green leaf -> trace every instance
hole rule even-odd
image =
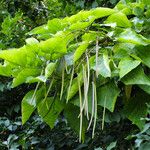
[[[45,100],[41,101],[38,107],[38,112],[39,114],[46,123],[52,128],[54,127],[56,120],[57,119],[59,114],[60,114],[64,107],[64,105],[60,100],[56,99],[55,99],[52,97],[47,97]]]
[[[116,12],[118,13],[114,13],[107,18],[106,23],[116,23],[117,25],[117,26],[121,27],[125,27],[126,28],[131,27],[131,23],[130,22],[124,13],[120,12]]]
[[[56,63],[50,63],[46,66],[45,71],[45,77],[47,78],[51,76],[54,71],[56,67]]]
[[[110,143],[110,144],[107,148],[106,150],[111,150],[115,148],[117,143],[118,142],[114,142]]]
[[[22,124],[24,124],[29,118],[33,112],[36,108],[39,103],[42,99],[44,95],[44,92],[45,88],[43,87],[41,88],[36,92],[34,98],[33,96],[34,92],[33,90],[28,92],[24,97],[22,101],[21,107],[22,115]]]
[[[122,82],[127,85],[131,85],[135,84],[142,85],[150,85],[150,78],[149,77],[145,75],[144,71],[140,65],[139,67],[138,67],[134,69],[129,73],[121,79]]]
[[[22,71],[18,74],[16,78],[13,79],[13,82],[12,87],[15,87],[21,84],[26,82],[27,78],[31,77],[30,76],[34,77],[40,74],[41,70],[39,69],[35,69],[25,68],[27,69],[22,69]]]
[[[0,75],[10,77],[12,74],[12,66],[8,63],[6,63],[3,65],[0,64]]]
[[[128,119],[129,119],[133,122],[132,123],[136,125],[141,129],[144,127],[145,121],[140,119],[146,117],[147,111],[146,101],[147,102],[149,102],[150,100],[150,96],[141,91],[137,91],[137,93],[136,91],[137,95],[129,100],[127,104],[126,104],[124,108],[124,112]]]
[[[27,62],[27,56],[26,51],[25,51],[21,49],[9,49],[11,50],[6,50],[0,51],[0,58],[8,61],[9,62],[14,64],[17,65],[25,66]]]
[[[130,29],[125,29],[125,31],[121,33],[117,39],[119,42],[130,43],[138,45],[148,45],[150,42],[149,40],[142,36],[143,35],[138,34],[134,31],[129,28]]]
[[[96,58],[93,60],[95,61],[90,63],[92,69],[98,72],[98,74],[99,74],[106,78],[107,77],[111,77],[111,72],[109,64],[110,60],[109,62],[108,54],[106,53],[105,52],[102,56],[101,54],[99,58],[98,56],[97,69],[96,66]]]
[[[54,37],[56,38],[51,38],[45,41],[43,41],[39,43],[39,47],[43,52],[52,54],[53,53],[66,53],[67,52],[66,45],[66,41],[61,37]]]
[[[116,11],[114,10],[109,8],[99,7],[97,8],[96,8],[92,10],[91,11],[91,16],[94,16],[95,18],[96,19],[108,16],[114,13]]]
[[[87,20],[89,21],[83,22],[79,22],[79,21],[73,24],[68,28],[71,30],[82,30],[86,28],[92,24],[92,22],[96,19],[93,17],[91,17]]]
[[[48,31],[48,25],[44,25],[37,27],[32,30],[26,34],[32,35],[33,34],[46,34]]]
[[[150,94],[150,86],[148,85],[137,85],[148,94]]]
[[[138,46],[134,48],[137,55],[137,56],[141,58],[143,64],[144,64],[150,68],[150,45],[146,45],[148,46]]]
[[[41,75],[36,77],[30,76],[26,78],[26,83],[30,83],[41,82],[45,83],[47,79],[46,78],[45,76]]]
[[[120,69],[119,74],[120,78],[124,77],[124,76],[130,72],[132,70],[138,66],[141,62],[139,60],[135,60],[129,57],[125,57],[127,58],[123,58],[119,63],[118,69],[119,68]]]
[[[31,44],[35,45],[33,44],[38,44],[39,42],[37,39],[33,38],[29,38],[25,40],[27,41],[25,42],[29,45],[33,45]]]
[[[82,55],[87,49],[87,48],[89,44],[89,42],[82,42],[76,50],[74,54],[74,58],[73,59],[75,63]]]
[[[77,132],[75,133],[79,133],[80,129],[80,120],[78,116],[79,116],[80,112],[79,107],[73,105],[68,103],[65,108],[64,110],[64,114],[68,122],[68,123],[71,127],[73,129]],[[83,142],[85,138],[85,134],[87,127],[87,120],[83,117],[82,133],[82,140]]]
[[[67,22],[64,22],[63,20],[56,18],[55,19],[49,20],[48,23],[48,32],[55,34],[56,33],[59,31],[63,30],[67,25]]]
[[[98,97],[97,96],[98,100],[98,105],[101,105],[103,107],[105,106],[109,111],[113,112],[115,107],[115,105],[117,98],[119,95],[120,91],[119,89],[114,82],[110,82],[101,87],[97,89]]]

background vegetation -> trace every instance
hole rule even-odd
[[[15,88],[11,89],[12,79],[0,76],[0,81],[0,145],[1,149],[50,149],[99,149],[103,148],[104,149],[138,149],[145,150],[149,148],[150,136],[150,127],[148,115],[149,113],[149,105],[145,116],[142,120],[146,120],[143,131],[141,131],[126,118],[122,112],[122,108],[124,105],[121,101],[117,101],[115,111],[111,114],[108,110],[105,115],[105,126],[104,130],[101,130],[102,119],[99,119],[97,125],[94,139],[91,138],[92,128],[86,134],[85,143],[78,143],[78,135],[68,126],[67,121],[63,114],[59,116],[53,129],[50,129],[37,114],[37,112],[35,112],[27,123],[23,127],[21,121],[21,101],[27,92],[35,88],[36,84],[28,85],[23,84]],[[30,0],[23,1],[19,0],[11,1],[1,1],[0,8],[1,13],[0,16],[0,49],[3,50],[16,47],[19,48],[25,44],[25,39],[29,37],[26,33],[37,27],[46,23],[50,19],[56,18],[61,18],[75,14],[81,10],[94,8],[100,6],[104,6],[113,8],[117,3],[117,0],[113,0],[107,1],[103,0],[83,1],[78,0],[70,1],[49,0],[49,1],[36,0],[28,1]],[[134,14],[127,16],[132,19],[133,15],[132,23],[136,32],[139,33],[149,39],[149,20],[150,12],[147,7],[142,10],[143,5],[140,5],[134,9]],[[138,93],[146,94],[138,86],[134,86],[132,92],[133,98]],[[149,69],[144,65],[144,70],[147,75],[149,75]],[[116,57],[123,57],[124,54],[117,53]],[[118,87],[123,87],[120,83]],[[149,99],[149,95],[147,95],[146,99]],[[148,3],[148,1],[144,1],[143,3]],[[146,92],[147,91],[144,86],[143,88]],[[135,104],[129,104],[134,107]]]

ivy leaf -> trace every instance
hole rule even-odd
[[[139,60],[135,60],[129,57],[127,57],[123,59],[119,62],[119,64],[118,68],[120,69],[119,74],[120,78],[124,77],[124,76],[130,72],[132,70],[138,66],[141,62]]]
[[[45,122],[52,128],[54,127],[56,119],[58,118],[58,116],[63,109],[64,108],[64,104],[59,100],[55,99],[52,97],[48,97],[44,100],[40,102],[42,103],[39,103],[38,110],[39,115],[40,115]]]
[[[24,124],[30,117],[33,112],[36,108],[39,103],[42,99],[44,95],[44,92],[45,88],[43,87],[41,87],[35,94],[34,98],[33,96],[34,92],[33,90],[28,92],[24,97],[22,101],[21,107],[22,115],[22,124]]]
[[[45,71],[45,77],[47,78],[51,76],[51,75],[54,71],[56,67],[56,63],[50,63],[46,66]]]
[[[150,45],[146,45],[148,46],[138,46],[134,48],[137,55],[137,56],[141,58],[143,64],[144,64],[150,68]]]
[[[76,50],[74,54],[74,58],[73,59],[75,63],[82,55],[86,50],[89,44],[88,42],[82,42],[78,48]]]
[[[122,82],[127,85],[131,85],[135,84],[142,85],[150,85],[150,78],[149,77],[145,75],[144,71],[140,65],[139,67],[138,67],[134,69],[129,73],[121,79]]]
[[[130,43],[138,45],[148,45],[150,42],[149,40],[142,36],[143,35],[138,34],[134,31],[129,28],[130,29],[125,29],[125,31],[121,33],[117,39],[119,42]]]
[[[109,111],[113,112],[115,107],[115,105],[117,98],[119,95],[120,91],[118,87],[116,86],[114,82],[110,82],[101,87],[97,89],[98,97],[98,105],[101,105],[103,107],[105,106]]]
[[[144,125],[145,121],[140,119],[146,117],[147,111],[147,107],[146,102],[149,102],[150,100],[150,96],[141,91],[138,91],[136,96],[130,99],[127,104],[126,104],[124,108],[124,112],[127,117],[127,118],[131,120],[133,124],[137,125],[140,129],[142,129]]]
[[[125,27],[126,28],[131,27],[131,23],[130,22],[124,13],[120,12],[116,12],[118,13],[114,13],[107,18],[106,23],[114,23],[114,21],[117,25],[117,26],[121,27]]]

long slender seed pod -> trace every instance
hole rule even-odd
[[[94,82],[94,88],[95,102],[95,110],[94,114],[95,112],[94,119],[94,123],[93,127],[92,138],[94,138],[96,125],[97,117],[97,95],[96,88],[96,84]]]
[[[81,113],[84,109],[85,110],[85,114],[86,114],[88,120],[89,120],[88,111],[88,87],[89,89],[88,85],[89,86],[86,72],[86,67],[85,69],[84,65],[82,65],[83,71],[84,87],[84,100],[81,110],[82,110]],[[80,117],[80,113],[79,116],[77,117]]]
[[[65,65],[64,60],[63,61],[62,74],[62,81],[61,88],[60,99],[61,101],[63,93],[64,87],[64,70],[65,72],[64,63]]]
[[[104,103],[103,115],[102,120],[102,131],[104,128],[104,124],[105,116],[106,104],[106,98],[105,96]]]
[[[40,82],[38,82],[34,91],[33,95],[31,99],[31,104],[32,104],[35,97],[35,96],[40,84]],[[43,69],[41,72],[41,76],[43,73]]]
[[[84,70],[84,93],[85,107],[85,112],[88,120],[89,120],[88,111],[88,82],[87,84],[88,80],[87,78],[86,67]]]
[[[87,95],[86,93],[87,97],[87,118],[89,121],[88,108],[88,95],[89,87],[90,73],[90,68],[88,55],[86,53],[87,65]]]
[[[44,99],[45,102],[50,91],[53,84],[54,78],[52,78],[51,82],[48,89]],[[47,109],[49,109],[49,108],[46,102]]]
[[[96,41],[96,77],[98,77],[98,52],[99,48],[98,43],[98,38]]]
[[[78,80],[78,84],[79,92],[80,106],[80,115],[81,113],[80,118],[80,127],[79,138],[79,142],[81,142],[82,138],[82,126],[83,120],[82,109],[81,111],[82,107],[82,99],[81,88],[79,78]]]
[[[74,73],[74,67],[73,67],[71,75],[71,77],[68,89],[67,97],[67,101],[68,103],[70,89],[71,89],[72,82]]]
[[[64,67],[68,75],[69,72],[67,67],[66,62],[64,63],[65,67]]]
[[[92,111],[90,120],[87,130],[89,130],[90,126],[91,126],[94,114],[95,110],[95,104],[94,106],[95,102],[94,104],[95,100],[94,86],[94,82],[92,80]]]

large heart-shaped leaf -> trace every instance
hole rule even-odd
[[[149,77],[145,75],[144,71],[141,66],[140,66],[136,68],[129,73],[121,79],[122,82],[127,85],[131,85],[135,84],[142,85],[150,85],[150,78]]]
[[[137,67],[140,63],[140,61],[139,60],[135,60],[129,57],[125,58],[124,58],[119,62],[119,66],[118,66],[120,70],[119,73],[120,78],[124,77],[124,76],[130,72],[132,70]]]
[[[117,98],[119,95],[120,91],[119,89],[114,82],[110,82],[101,87],[97,89],[98,97],[98,105],[100,105],[107,108],[109,111],[113,112],[115,107],[115,105]]]
[[[40,102],[38,108],[38,112],[39,114],[46,123],[52,128],[54,127],[56,119],[58,118],[58,116],[63,109],[64,108],[64,104],[59,100],[55,99],[52,97],[47,97],[46,99]]]
[[[21,107],[22,115],[22,123],[24,124],[29,118],[33,112],[36,108],[39,103],[43,98],[45,89],[43,86],[42,88],[41,88],[35,93],[33,90],[28,92],[24,97],[22,101]]]

